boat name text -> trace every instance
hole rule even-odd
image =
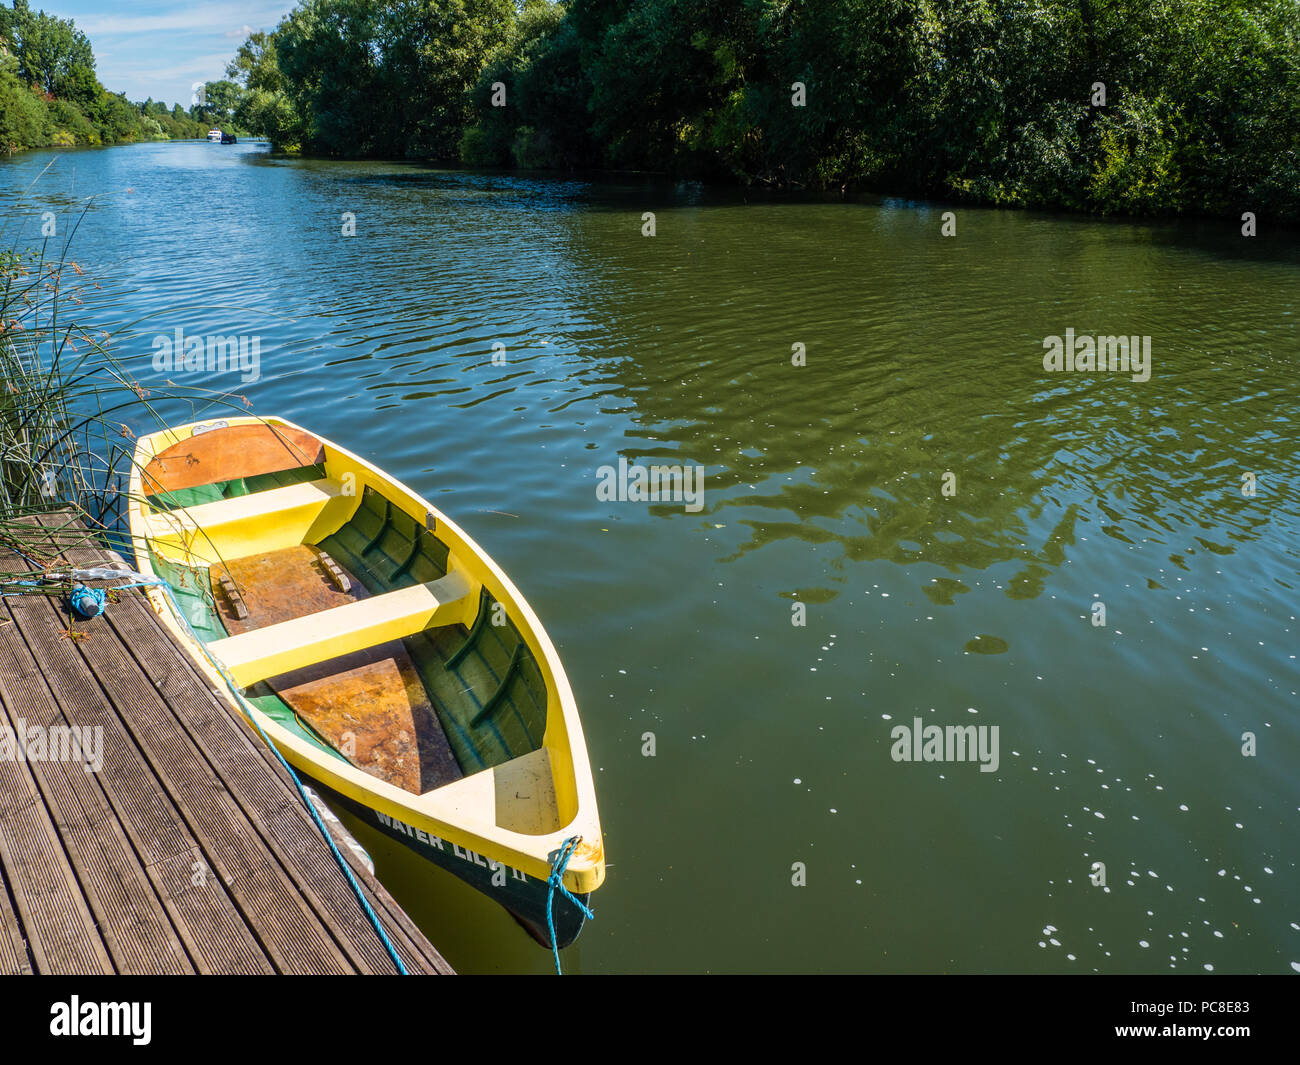
[[[497,877],[492,878],[494,886],[504,886],[504,875],[507,871],[515,880],[526,881],[528,877],[523,872],[493,859],[486,859],[478,853],[451,842],[451,852],[457,858],[485,868],[494,873],[501,873],[501,883],[497,884]],[[406,824],[379,811],[375,811],[378,820],[383,825],[446,853],[447,842],[437,836]]]

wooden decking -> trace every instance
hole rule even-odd
[[[211,691],[161,624],[140,590],[128,590],[99,618],[75,626],[88,637],[69,640],[66,603],[42,595],[0,599],[0,729],[65,726],[102,730],[102,766],[92,773],[85,760],[44,760],[0,756],[0,973],[394,973],[395,967],[282,766],[244,719]],[[449,966],[347,847],[339,846],[410,972],[449,973]],[[70,546],[60,537],[40,557],[62,556],[76,566],[103,562],[108,552]],[[22,561],[0,549],[0,569],[18,569]]]

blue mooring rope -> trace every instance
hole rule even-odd
[[[231,693],[241,705],[247,718],[288,773],[317,826],[328,845],[366,915],[401,976],[410,974],[374,911],[315,806],[307,795],[298,775],[262,728],[253,712],[254,708],[245,698],[223,665],[208,653],[205,645],[197,636],[174,597],[171,587],[159,579],[156,584],[167,596],[173,607],[174,614],[179,617],[191,635],[202,648],[207,659],[221,675]]]
[[[221,676],[259,735],[288,773],[370,922],[401,975],[410,974],[334,841],[332,836],[293,768],[262,728],[251,706],[222,664],[209,654],[202,640],[197,636],[166,582],[155,579],[115,586],[115,590],[150,586],[160,588],[170,601],[174,613],[204,652],[205,656]],[[555,933],[553,907],[556,889],[589,919],[594,919],[594,912],[563,885],[563,877],[570,859],[582,837],[574,836],[566,840],[553,862],[547,881],[548,886],[546,908],[548,929],[557,975],[563,975]],[[86,621],[104,613],[107,601],[105,591],[78,584],[69,595],[70,606]],[[37,581],[15,581],[16,584],[35,585]],[[0,593],[1,597],[18,593]]]
[[[324,837],[364,911],[393,961],[400,975],[409,975],[408,971],[361,888],[347,864],[314,804],[307,795],[298,775],[264,731],[253,715],[246,711],[246,715],[265,742],[289,774],[321,833]],[[244,697],[232,687],[232,692],[244,704]],[[233,684],[222,667],[221,671],[229,686]]]
[[[104,613],[107,603],[106,590],[91,588],[78,583],[68,595],[69,605],[83,620],[90,620]],[[27,586],[41,589],[45,595],[57,590],[57,586],[48,581],[27,580],[11,580],[3,583],[3,587],[16,586]],[[142,581],[113,586],[111,591],[119,591],[137,587],[152,586],[157,582],[149,581]],[[0,592],[0,598],[19,597],[31,594],[23,592]]]
[[[84,620],[89,620],[102,614],[106,607],[107,601],[106,592],[102,589],[89,587],[79,584],[69,593],[69,606]]]
[[[563,883],[563,876],[573,852],[581,841],[582,836],[574,836],[566,840],[552,865],[548,880],[548,887],[546,907],[548,929],[557,975],[563,975],[555,933],[553,911],[553,900],[556,888],[589,919],[594,918],[594,914],[590,908],[568,890]]]

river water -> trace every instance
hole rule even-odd
[[[942,236],[944,206],[896,200],[800,201],[635,178],[578,179],[274,158],[263,144],[166,143],[19,156],[0,166],[5,247],[39,244],[42,211],[53,211],[91,290],[79,316],[114,334],[113,349],[148,384],[155,336],[233,334],[259,338],[257,375],[188,374],[183,383],[246,396],[257,413],[285,415],[389,469],[461,523],[516,580],[560,650],[582,710],[611,865],[583,939],[564,956],[568,971],[1288,972],[1300,968],[1298,588],[1300,584],[1299,258],[1294,233],[1242,237],[1238,222],[1124,222],[956,207],[956,236]],[[392,890],[461,971],[548,971],[552,961],[503,912],[354,823]],[[599,468],[632,463],[704,467],[702,506],[598,499]],[[1073,334],[1150,337],[1150,374],[1045,371],[1044,339]],[[984,761],[897,760],[917,722],[985,728]]]

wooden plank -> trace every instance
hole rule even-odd
[[[129,591],[100,619],[79,626],[90,638],[75,643],[60,637],[60,606],[44,596],[9,601],[0,610],[0,720],[103,728],[102,771],[88,775],[79,762],[0,763],[0,972],[388,972],[395,968],[283,768],[239,713],[217,696],[138,591]],[[410,972],[451,972],[444,960],[348,848],[343,854]],[[61,553],[76,565],[101,561],[101,553],[60,536]],[[67,521],[46,516],[42,523],[65,525]]]
[[[168,654],[160,647],[151,663],[152,674],[182,726],[229,785],[231,794],[243,802],[245,813],[264,830],[265,837],[305,897],[315,904],[324,925],[338,933],[341,945],[363,971],[393,972],[393,965],[320,835],[282,766],[247,722],[204,686],[187,654],[169,641]],[[158,624],[146,600],[132,597],[116,605],[110,617],[114,625]]]
[[[210,642],[207,649],[224,664],[236,683],[245,687],[258,681],[280,676],[329,659],[411,636],[430,627],[461,621],[471,594],[470,582],[460,573],[452,573],[432,582],[412,586]]]
[[[97,627],[96,639],[83,642],[78,648],[120,717],[128,727],[198,842],[212,870],[219,876],[264,949],[281,972],[331,973],[348,971],[350,967],[271,856],[262,832],[246,817],[224,781],[214,772],[189,735],[179,728],[166,703],[111,625]],[[163,649],[156,635],[141,629],[131,635],[143,660],[152,663]],[[128,594],[111,612],[118,615],[125,603],[139,598]]]
[[[209,867],[198,846],[150,867],[150,877],[165,893],[165,904],[177,923],[177,928],[200,972],[206,974],[273,974],[275,969],[230,899],[225,886]]]
[[[348,925],[364,943],[372,943],[371,958],[379,958],[379,971],[392,972],[391,964],[332,855],[320,846],[319,830],[299,801],[282,809],[298,819],[282,826],[284,830],[278,837],[304,877],[336,915],[343,914]],[[411,971],[450,974],[455,973],[410,918],[338,835],[339,850],[360,882],[386,930]],[[251,761],[239,743],[232,741],[237,774],[247,771],[252,775],[240,792],[254,797],[275,782],[254,767],[259,759],[286,788],[295,787],[276,755],[241,714],[235,713],[223,699],[214,698],[209,706],[216,721],[226,721],[241,736],[255,757]],[[192,672],[199,688],[204,684],[188,654],[176,647],[177,667]],[[172,705],[184,714],[193,710],[189,697],[178,698]],[[202,705],[197,711],[200,721],[204,712]],[[168,683],[169,690],[181,686]]]
[[[27,764],[14,758],[0,759],[0,861],[13,892],[15,908],[28,937],[29,948],[38,971],[55,974],[110,974],[115,970],[54,823]],[[38,679],[33,674],[20,672],[0,677],[0,727],[14,729],[12,691]]]
[[[456,975],[454,970],[387,890],[374,876],[340,836],[336,834],[339,848],[354,875],[364,888],[386,931],[398,949],[410,971],[442,975]]]
[[[336,949],[352,963],[351,971],[394,972],[391,961],[300,800],[277,762],[275,775],[267,774],[258,754],[264,746],[245,720],[206,688],[188,656],[161,625],[148,601],[138,592],[126,592],[105,616],[126,654],[135,657],[140,668],[163,699],[157,701],[175,715],[176,731],[199,748],[216,778],[228,785],[227,794],[259,831],[263,844],[282,861],[277,870],[298,888],[297,903],[314,908],[321,932],[333,938]],[[283,972],[319,972],[318,963],[281,957],[276,962]],[[73,562],[94,561],[83,549],[69,550]],[[300,848],[294,855],[284,845],[286,835]],[[95,647],[89,640],[78,649],[87,656]],[[257,872],[269,871],[274,862],[263,862]],[[309,860],[314,868],[306,874],[300,866]],[[410,968],[425,970],[417,957]],[[331,894],[328,903],[321,899],[322,890]]]
[[[329,973],[350,971],[342,954],[321,928],[306,905],[275,866],[259,833],[244,817],[226,789],[176,723],[140,666],[134,661],[111,627],[92,623],[92,636],[75,644],[83,666],[97,682],[197,840],[209,867],[227,888],[243,918],[279,971]],[[98,560],[98,554],[85,548],[68,547],[64,553],[75,565]],[[160,629],[144,630],[137,637],[163,648]],[[42,523],[57,520],[47,515],[41,518]]]
[[[29,768],[47,807],[64,834],[69,859],[117,972],[173,974],[194,971],[97,780],[89,762],[80,760],[31,761]],[[82,728],[82,722],[64,712],[43,679],[14,687],[5,684],[3,677],[40,674],[37,662],[22,637],[22,629],[42,626],[15,624],[0,626],[0,690],[12,721],[19,718],[30,724]],[[22,606],[13,606],[9,612],[14,619],[29,618],[48,603],[29,600]],[[97,756],[104,757],[101,744]]]
[[[316,437],[302,430],[263,424],[247,424],[214,429],[178,442],[163,450],[148,463],[143,472],[143,485],[146,493],[153,494],[318,464],[324,461],[324,446]]]
[[[356,841],[351,839],[341,821],[335,818],[326,820],[327,826],[354,876],[366,892],[377,915],[411,971],[454,976],[454,971],[419,930],[413,921],[374,876],[353,847]]]
[[[11,888],[5,876],[3,863],[0,861],[0,976],[32,974],[33,968],[25,939],[11,900]]]
[[[128,729],[113,709],[76,648],[57,632],[63,626],[55,604],[43,598],[16,601],[34,613],[22,620],[21,628],[57,699],[63,707],[74,707],[78,722],[103,729],[103,767],[96,777],[121,827],[130,842],[189,957],[201,972],[273,972],[267,957],[227,895],[219,879],[214,877],[207,908],[187,913],[170,901],[176,890],[164,877],[170,859],[197,853],[196,840],[141,753]],[[219,945],[217,953],[210,957],[205,946],[210,941]],[[238,940],[238,950],[228,945]]]

